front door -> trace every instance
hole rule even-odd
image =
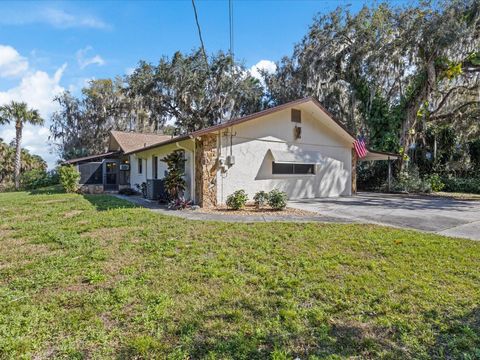
[[[107,191],[118,191],[118,182],[119,178],[118,174],[119,170],[118,161],[114,160],[106,160],[105,163],[105,170],[104,175],[105,173],[104,184],[104,190]]]

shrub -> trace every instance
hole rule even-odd
[[[268,203],[271,208],[275,210],[282,210],[286,207],[287,203],[287,194],[284,192],[280,191],[276,189],[272,189],[268,194]]]
[[[136,195],[137,193],[138,192],[131,188],[123,188],[118,191],[118,194],[130,196],[132,195]]]
[[[60,179],[60,183],[66,192],[78,192],[79,186],[80,174],[74,166],[70,165],[66,166],[61,166],[58,171]]]
[[[53,170],[48,172],[42,169],[32,169],[34,170],[27,171],[21,174],[20,180],[22,189],[31,190],[59,184],[59,178],[57,172]]]
[[[440,191],[444,189],[445,185],[442,180],[438,174],[432,174],[428,179],[429,183],[430,181],[431,190],[435,192],[436,192]]]
[[[448,192],[454,192],[471,193],[480,194],[480,179],[475,177],[469,178],[465,178],[449,177],[442,179],[445,185],[444,190]]]
[[[388,179],[388,163],[385,161],[362,161],[357,163],[357,189],[360,190],[368,190],[368,191],[381,189],[386,179]]]
[[[248,200],[248,197],[244,190],[237,190],[232,194],[227,197],[226,203],[227,207],[236,210],[243,208]]]
[[[408,170],[400,173],[397,179],[392,180],[392,191],[399,191],[411,193],[425,193],[431,191],[431,183],[427,180],[422,179],[419,174],[417,166],[411,166]]]
[[[184,200],[186,199],[182,197],[182,198],[177,199],[173,200],[168,203],[168,208],[174,210],[181,210],[191,208],[192,204],[192,201],[188,200]]]
[[[147,186],[146,182],[142,182],[141,184],[135,184],[135,186],[140,193],[142,194],[143,198],[146,198],[147,196]]]
[[[264,206],[268,203],[268,193],[264,191],[260,191],[255,194],[253,199],[255,203],[255,206],[259,209]]]
[[[186,183],[184,177],[184,166],[186,159],[183,151],[178,150],[174,151],[163,158],[162,161],[166,163],[168,168],[168,172],[164,179],[166,192],[170,201],[184,198],[182,197],[186,188]]]

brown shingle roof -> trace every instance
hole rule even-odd
[[[123,152],[126,153],[132,152],[140,149],[146,147],[169,140],[171,137],[170,135],[166,135],[150,134],[130,132],[118,131],[111,131],[111,136],[118,144]],[[112,150],[119,150],[117,149],[109,149]]]

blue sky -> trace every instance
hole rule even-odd
[[[191,1],[74,1],[38,2],[30,1],[0,2],[0,94],[0,105],[13,99],[28,102],[31,106],[39,109],[47,121],[46,127],[26,127],[23,146],[47,159],[50,167],[54,165],[56,157],[48,146],[48,117],[56,108],[51,99],[62,90],[70,90],[77,95],[89,79],[111,77],[128,73],[141,59],[156,63],[161,56],[171,56],[176,50],[187,51],[199,46],[199,41]],[[333,11],[338,5],[349,6],[352,11],[357,11],[366,1],[361,0],[281,1],[258,1],[234,0],[234,48],[236,59],[242,61],[249,69],[257,65],[272,69],[273,63],[285,55],[290,55],[294,46],[306,33],[315,14]],[[208,1],[196,0],[200,23],[207,52],[227,51],[229,47],[228,1]],[[0,137],[9,142],[14,136],[13,126],[0,127]]]

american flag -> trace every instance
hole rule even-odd
[[[366,157],[367,153],[367,150],[364,137],[363,136],[359,136],[357,139],[356,141],[355,139],[354,146],[355,150],[359,158],[363,158]]]

